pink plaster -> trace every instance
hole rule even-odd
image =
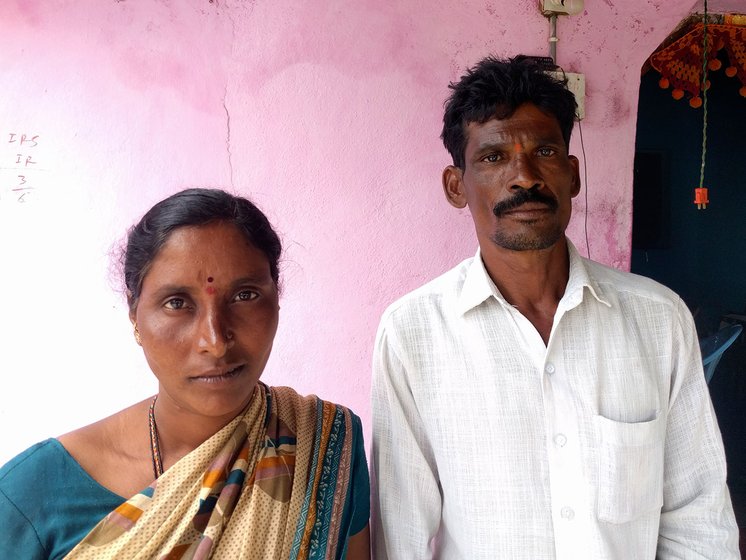
[[[744,4],[743,0],[708,0],[708,10],[712,13],[733,13],[746,14],[746,4]],[[700,0],[696,6],[695,11],[699,13],[703,12],[703,2]]]
[[[451,162],[439,139],[446,85],[484,55],[546,54],[549,25],[533,2],[448,0],[442,2],[309,0],[292,3],[230,0],[183,2],[27,0],[3,4],[4,33],[0,37],[5,60],[2,120],[17,130],[31,130],[49,140],[51,180],[30,212],[46,212],[43,231],[58,231],[61,255],[74,249],[89,260],[103,256],[138,215],[164,196],[186,186],[222,186],[252,197],[282,233],[285,249],[280,327],[265,378],[350,405],[368,426],[371,349],[380,315],[389,302],[475,253],[476,243],[469,214],[449,207],[441,190],[441,170]],[[624,269],[630,260],[632,169],[640,69],[649,54],[693,7],[692,0],[587,1],[584,14],[559,20],[558,62],[567,70],[587,75],[586,119],[582,122],[588,178],[577,201],[568,234],[585,253],[585,190],[591,256]],[[136,358],[125,305],[97,323],[97,342],[82,356],[72,340],[87,324],[72,329],[67,312],[53,318],[44,308],[45,324],[18,325],[17,333],[34,331],[36,339],[66,339],[63,349],[28,365],[23,356],[39,351],[26,347],[21,334],[8,335],[6,362],[45,373],[74,362],[81,376],[100,371],[100,363],[112,364],[109,379],[127,379],[132,371],[115,368]],[[94,317],[108,307],[72,285],[65,292],[68,300],[77,302],[75,317]],[[1,284],[0,292],[14,293],[17,300],[45,305],[43,297]],[[59,410],[84,410],[94,398],[75,394]],[[42,316],[42,307],[15,311],[13,317]],[[73,217],[85,235],[74,237],[68,221]],[[33,265],[19,256],[12,269],[23,270]],[[582,157],[577,129],[570,150]],[[141,399],[153,388],[134,388]],[[0,410],[15,405],[2,396]],[[0,300],[0,308],[8,310],[14,301]]]

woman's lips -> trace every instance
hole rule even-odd
[[[209,383],[217,383],[233,379],[241,374],[244,370],[245,364],[241,364],[233,366],[209,370],[200,375],[189,377],[190,381],[204,382]]]

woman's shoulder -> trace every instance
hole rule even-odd
[[[142,411],[147,401],[143,401],[90,424],[66,433],[57,437],[60,442],[70,453],[74,457],[100,452],[102,446],[120,448],[127,447],[127,443],[131,436],[131,427],[134,418],[140,418],[137,413]]]
[[[0,490],[22,483],[38,474],[39,469],[46,469],[58,462],[67,460],[69,456],[58,440],[51,438],[35,444],[15,456],[0,468]]]
[[[14,539],[0,544],[0,558],[13,558],[62,557],[77,542],[107,513],[122,503],[122,499],[100,485],[88,475],[57,439],[48,439],[32,446],[12,459],[0,469],[0,517],[9,533],[14,535]]]
[[[147,440],[147,424],[142,422],[142,418],[147,418],[148,401],[143,401],[99,421],[57,437],[61,444],[87,474],[103,487],[120,496],[128,496],[134,493],[131,488],[136,488],[135,492],[150,483],[149,470],[139,476],[142,465],[149,465],[149,446],[141,444]]]
[[[273,398],[277,400],[278,402],[294,408],[311,408],[322,409],[325,407],[335,408],[343,412],[348,413],[356,417],[355,413],[348,407],[328,400],[323,399],[314,394],[305,395],[298,393],[295,389],[285,386],[273,386],[268,388]]]
[[[320,416],[331,420],[332,418],[346,419],[357,432],[361,425],[361,420],[351,409],[346,406],[321,398],[314,394],[302,395],[292,388],[284,386],[269,387],[271,398],[275,400],[274,407],[281,419],[287,418],[293,425],[298,418],[310,416],[315,417]]]
[[[34,503],[47,492],[44,487],[51,478],[44,473],[53,472],[55,464],[65,460],[63,447],[53,438],[35,444],[17,455],[0,468],[0,517],[3,521],[4,528],[8,533],[13,535],[14,539],[3,539],[0,543],[0,552],[3,558],[20,557],[16,554],[22,550],[26,558],[41,558],[46,556],[43,538],[39,536],[40,531],[31,519],[29,510],[40,509]],[[40,490],[31,493],[31,488]]]
[[[57,439],[62,447],[78,462],[83,465],[90,462],[95,458],[100,462],[104,457],[100,456],[107,448],[105,442],[111,438],[107,435],[116,431],[113,427],[115,415],[85,426],[84,426],[58,436]]]
[[[0,491],[11,503],[29,505],[37,498],[47,500],[61,498],[61,493],[86,487],[98,494],[105,493],[111,494],[111,498],[122,499],[115,496],[99,485],[92,479],[58,439],[50,438],[28,448],[13,458],[0,469]]]

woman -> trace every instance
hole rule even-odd
[[[97,423],[33,446],[0,469],[0,558],[68,558],[361,559],[369,559],[368,477],[359,418],[343,407],[311,397],[301,397],[289,388],[271,388],[258,381],[270,354],[278,320],[278,263],[282,245],[265,216],[249,201],[218,190],[189,189],[157,203],[129,233],[124,259],[124,275],[134,335],[159,383],[158,394]]]

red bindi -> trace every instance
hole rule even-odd
[[[208,277],[207,280],[208,283],[212,283],[213,281],[213,277]]]

